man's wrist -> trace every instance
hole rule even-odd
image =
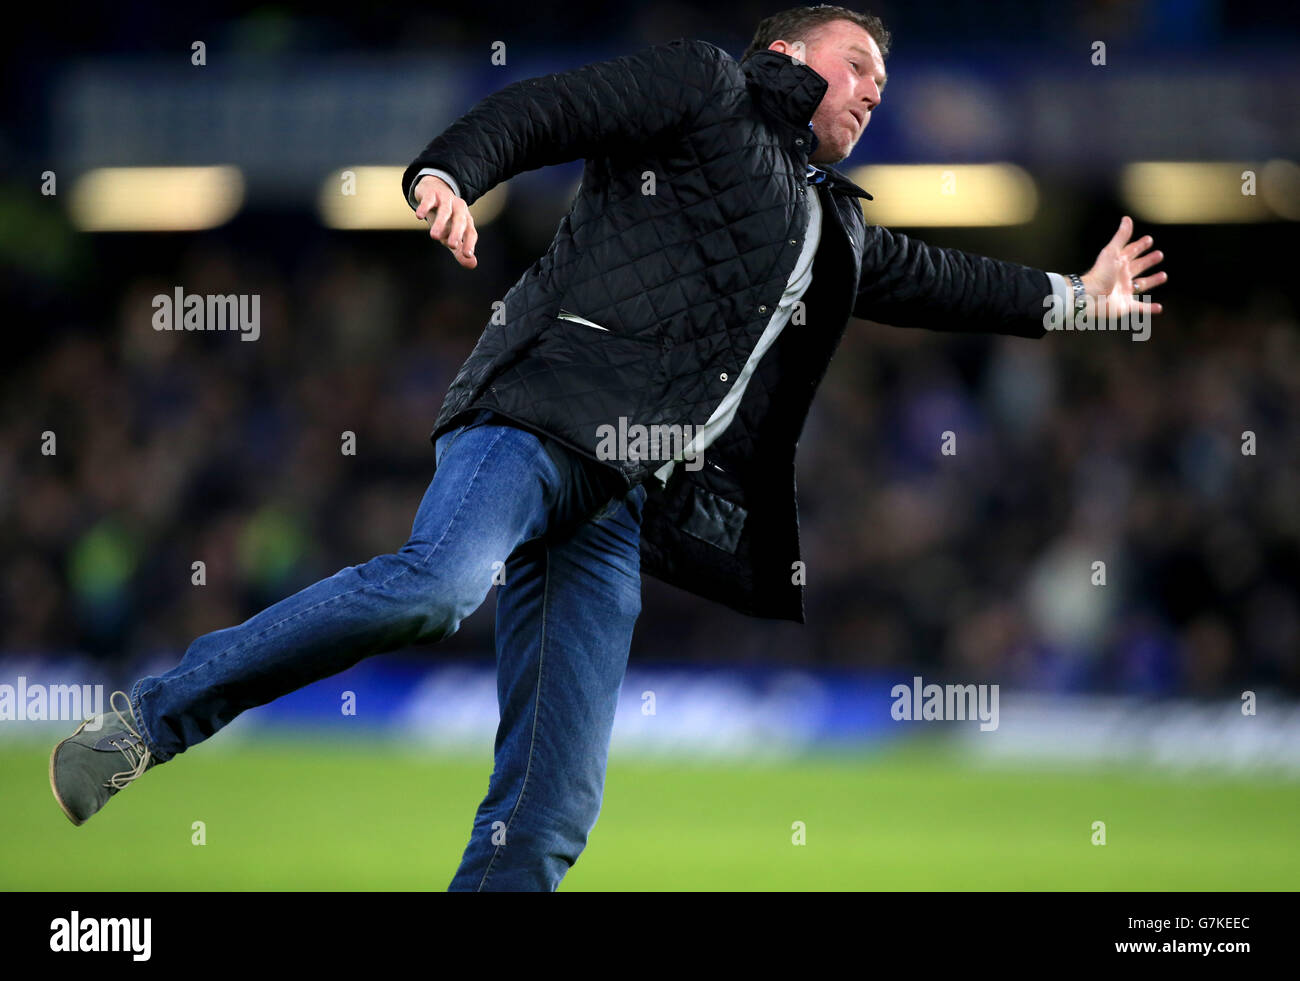
[[[1076,322],[1085,316],[1088,308],[1088,301],[1089,291],[1082,275],[1070,272],[1067,276],[1071,291],[1070,302],[1070,317],[1072,322]]]
[[[408,195],[408,202],[413,209],[418,207],[418,201],[415,197],[415,189],[425,176],[434,176],[444,181],[457,197],[462,197],[459,186],[455,180],[448,172],[434,168],[423,168],[412,181]]]

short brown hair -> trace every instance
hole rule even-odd
[[[767,17],[760,22],[749,46],[742,56],[741,61],[758,51],[769,48],[772,43],[778,40],[793,42],[799,40],[809,43],[819,28],[830,22],[843,19],[856,24],[868,32],[876,42],[880,50],[882,59],[888,56],[891,37],[880,18],[869,13],[861,13],[837,6],[823,4],[814,6],[792,8]]]

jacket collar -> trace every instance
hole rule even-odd
[[[874,200],[873,196],[841,173],[828,167],[821,168],[827,171],[828,177],[826,182],[829,187],[842,193],[865,198],[869,200]]]
[[[800,130],[805,128],[828,88],[826,80],[804,63],[798,63],[789,55],[770,49],[755,51],[741,64],[756,103],[767,113]]]
[[[765,113],[778,119],[800,132],[807,132],[808,124],[829,87],[825,79],[804,63],[795,61],[790,55],[770,49],[763,49],[753,53],[741,63],[753,99]],[[872,196],[842,174],[829,166],[816,164],[827,176],[826,184],[830,189],[871,200]]]

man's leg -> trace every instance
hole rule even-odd
[[[580,525],[570,537],[527,543],[511,556],[497,594],[497,660],[500,721],[495,744],[495,764],[487,795],[480,805],[462,862],[449,888],[453,891],[528,890],[553,891],[582,851],[601,806],[609,743],[633,630],[641,605],[639,534],[645,490],[639,486]]]
[[[551,506],[560,490],[554,482],[555,470],[538,438],[520,429],[487,424],[482,415],[471,424],[438,440],[439,463],[417,513],[410,540],[398,551],[343,570],[274,605],[240,625],[204,635],[192,643],[178,666],[163,675],[138,679],[129,693],[146,744],[161,763],[212,735],[245,710],[350,667],[364,657],[446,637],[483,602],[492,585],[494,560],[504,562],[520,543],[544,534]]]

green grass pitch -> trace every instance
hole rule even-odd
[[[775,763],[655,762],[612,754],[603,810],[583,856],[560,885],[564,890],[1300,890],[1300,782],[1278,778],[1172,774],[1132,769],[989,769],[934,748],[912,746],[867,754],[807,756]],[[147,774],[81,828],[74,828],[56,807],[47,784],[48,745],[1,744],[0,886],[7,890],[444,890],[452,878],[490,771],[490,755],[439,755],[417,745],[259,735],[223,745],[216,739]],[[1093,821],[1106,822],[1106,845],[1092,845]],[[191,843],[196,820],[205,824],[206,845]],[[806,844],[792,844],[794,822],[804,822]]]

